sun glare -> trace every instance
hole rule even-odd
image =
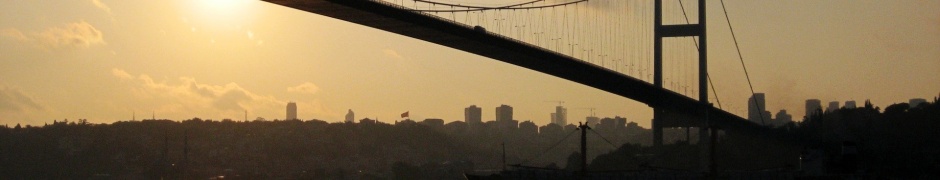
[[[240,25],[245,23],[255,16],[254,8],[252,7],[255,0],[194,0],[190,1],[186,1],[188,6],[190,6],[195,15],[199,17],[193,17],[211,22],[218,25]]]

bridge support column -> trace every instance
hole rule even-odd
[[[654,108],[654,117],[652,121],[653,141],[653,145],[658,147],[663,145],[663,126],[664,114],[663,110],[658,108]]]
[[[708,100],[707,69],[707,59],[705,15],[705,0],[698,0],[698,12],[699,10],[698,24],[674,25],[663,25],[663,7],[662,0],[654,0],[654,45],[653,49],[654,53],[653,58],[654,67],[653,72],[654,76],[653,83],[656,88],[663,88],[663,37],[679,37],[698,36],[699,56],[699,100],[704,111],[711,107]],[[652,127],[654,139],[653,142],[654,146],[661,146],[663,143],[663,132],[664,110],[659,108],[654,108]],[[700,143],[707,139],[708,123],[707,112],[704,121],[705,122],[700,131]],[[667,106],[669,104],[659,104],[658,107]]]
[[[654,75],[653,85],[658,88],[663,88],[663,76],[662,72],[663,64],[662,60],[663,58],[663,44],[662,40],[663,36],[662,27],[663,26],[662,19],[663,14],[662,5],[662,0],[654,0],[654,5],[654,57],[653,55],[654,67],[653,71]],[[652,123],[653,135],[654,136],[653,145],[658,147],[663,145],[663,125],[664,115],[663,109],[655,108],[654,106],[654,111]]]
[[[704,145],[709,142],[707,141],[709,136],[709,128],[706,126],[701,126],[699,129],[699,135],[698,144],[700,145]]]

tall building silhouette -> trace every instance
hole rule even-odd
[[[857,101],[846,101],[843,107],[847,109],[855,109],[857,107],[856,102]]]
[[[496,121],[508,121],[513,120],[513,108],[510,106],[506,105],[502,105],[496,108]]]
[[[764,122],[768,122],[771,120],[770,116],[770,112],[766,110],[765,96],[764,93],[754,93],[748,100],[748,120],[754,122],[759,123]]]
[[[818,99],[807,99],[805,105],[806,110],[805,113],[805,117],[812,117],[818,111],[822,110],[821,101]]]
[[[468,125],[472,126],[474,126],[470,124],[478,124],[482,123],[482,119],[481,117],[482,113],[482,109],[481,108],[476,106],[477,105],[472,105],[464,109],[465,119],[464,117],[465,121]]]
[[[350,109],[349,108],[348,112],[345,117],[345,122],[350,122],[348,123],[354,122],[355,117],[354,112]]]
[[[840,102],[838,101],[830,101],[826,110],[826,112],[833,112],[839,109],[840,108],[839,106]]]
[[[556,106],[555,112],[553,113],[551,113],[551,123],[553,123],[558,125],[562,125],[562,126],[567,124],[567,109],[562,106]]]
[[[286,116],[285,120],[296,120],[297,118],[297,107],[295,102],[289,102],[287,105]]]

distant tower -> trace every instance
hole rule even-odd
[[[350,109],[349,108],[348,112],[345,117],[345,122],[350,122],[348,123],[354,122],[355,117],[354,112]]]
[[[482,113],[482,109],[481,108],[476,106],[477,105],[472,105],[466,108],[465,109],[465,122],[469,125],[482,123],[482,119],[481,117]]]
[[[856,102],[857,101],[846,101],[843,107],[847,109],[855,109],[857,107]]]
[[[293,120],[297,119],[297,107],[295,102],[289,102],[287,106],[286,115],[286,119],[284,120]]]
[[[805,116],[806,118],[812,117],[817,111],[822,110],[821,101],[818,99],[808,99],[807,101],[806,99],[805,109],[806,107]]]
[[[828,106],[826,110],[828,112],[833,112],[839,109],[839,103],[841,102],[837,101],[831,101]]]
[[[754,93],[748,100],[748,120],[756,123],[760,123],[762,122],[766,123],[770,121],[769,112],[766,112],[766,108],[765,97],[764,93]]]
[[[563,126],[567,124],[567,109],[562,106],[556,106],[555,113],[551,113],[551,123]]]
[[[508,121],[513,120],[513,108],[510,106],[506,105],[502,105],[496,108],[496,121]]]

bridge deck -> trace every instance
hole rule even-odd
[[[635,100],[671,112],[697,117],[703,117],[706,108],[696,100],[662,88],[658,88],[647,82],[568,56],[493,33],[477,30],[472,27],[422,13],[409,11],[399,6],[381,1],[365,0],[264,0],[272,3],[374,28],[406,36],[494,59],[562,78]],[[731,113],[709,106],[708,117],[719,128],[726,129],[757,130],[759,126]],[[665,127],[677,127],[700,126],[703,122],[679,121],[664,122]]]

